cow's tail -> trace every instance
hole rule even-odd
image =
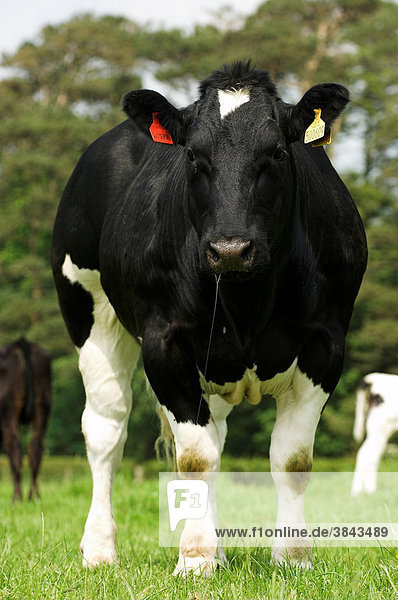
[[[166,460],[172,470],[176,471],[175,447],[173,434],[168,420],[159,403],[157,405],[157,411],[160,421],[160,428],[161,426],[160,434],[155,443],[155,448],[157,456],[159,460]]]
[[[353,433],[354,438],[357,442],[361,442],[363,440],[365,433],[365,427],[366,417],[369,409],[368,402],[368,388],[370,387],[363,382],[362,383],[357,392],[356,409]]]

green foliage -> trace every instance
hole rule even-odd
[[[60,315],[49,265],[49,256],[53,222],[62,190],[77,160],[89,143],[121,120],[120,99],[127,90],[141,86],[143,74],[149,72],[167,84],[190,90],[193,82],[226,62],[249,58],[272,73],[285,96],[297,99],[309,86],[322,81],[339,81],[351,88],[353,100],[346,117],[333,129],[361,140],[364,150],[364,169],[343,175],[365,223],[370,249],[368,270],[355,308],[348,338],[346,368],[340,383],[322,417],[316,439],[317,455],[337,455],[353,450],[352,431],[356,386],[365,373],[376,370],[398,373],[398,284],[397,133],[396,37],[398,26],[398,4],[379,0],[267,0],[245,19],[225,10],[208,24],[197,26],[189,34],[177,29],[165,31],[140,26],[124,18],[81,15],[59,25],[45,27],[36,42],[25,42],[14,55],[3,57],[2,65],[10,68],[8,77],[0,81],[0,344],[24,335],[46,347],[54,358],[54,406],[47,442],[48,452],[83,453],[84,449],[79,420],[84,404],[84,393],[77,367],[77,358]],[[267,456],[275,412],[275,401],[266,398],[257,408],[244,403],[230,414],[226,451],[232,455]],[[140,460],[153,456],[153,444],[158,428],[153,399],[147,391],[141,362],[133,381],[134,401],[126,452]]]
[[[396,3],[382,2],[378,10],[354,22],[345,34],[345,38],[356,45],[357,51],[350,59],[347,68],[348,75],[356,83],[355,105],[364,118],[365,132],[364,136],[365,154],[365,175],[379,177],[380,184],[396,188],[398,183],[397,178],[398,155],[397,151],[398,127],[394,114],[398,101],[398,89],[396,83],[396,66],[398,54],[395,42],[398,32],[398,7]]]
[[[80,424],[82,412],[84,408],[85,392],[77,366],[77,358],[74,354],[56,359],[52,364],[53,386],[53,395],[54,399],[51,417],[46,437],[46,451],[52,454],[82,455],[85,453],[84,442]],[[58,399],[62,399],[61,403]]]

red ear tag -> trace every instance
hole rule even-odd
[[[168,131],[161,125],[157,117],[157,113],[152,113],[153,121],[151,126],[149,130],[151,134],[153,141],[166,144],[173,144],[172,138]]]

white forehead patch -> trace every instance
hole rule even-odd
[[[220,107],[220,113],[222,119],[227,115],[235,110],[240,106],[250,100],[250,91],[246,88],[242,88],[240,89],[218,90],[218,94]]]

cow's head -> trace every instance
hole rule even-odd
[[[187,173],[189,212],[199,240],[201,267],[207,272],[245,275],[264,271],[270,263],[273,251],[286,226],[292,206],[294,177],[290,155],[290,143],[303,140],[305,131],[314,119],[314,109],[320,109],[327,131],[349,101],[348,91],[341,85],[330,83],[317,85],[308,90],[297,105],[285,104],[277,95],[276,88],[267,72],[253,69],[249,63],[237,63],[212,74],[201,83],[199,101],[179,111],[157,92],[142,90],[129,92],[123,99],[123,109],[149,136],[154,114],[161,125],[170,134],[174,143],[184,146]]]

